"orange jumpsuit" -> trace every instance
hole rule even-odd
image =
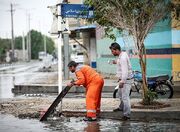
[[[86,89],[86,103],[87,117],[96,117],[100,112],[101,94],[102,89],[104,84],[104,81],[102,77],[92,68],[89,66],[85,65],[81,67],[77,65],[75,73],[77,78],[77,81],[74,82],[75,85],[83,85]]]

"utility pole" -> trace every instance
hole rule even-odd
[[[60,93],[62,90],[62,50],[61,52],[62,48],[62,46],[61,48],[62,44],[62,34],[61,29],[62,31],[62,26],[61,21],[62,23],[61,11],[61,7],[59,4],[58,9],[58,32],[60,33],[58,39],[58,92]],[[58,4],[62,3],[63,0],[58,0]],[[61,111],[62,109],[62,103],[61,105]]]
[[[64,79],[69,79],[69,70],[70,69],[66,68],[69,62],[69,33],[67,32],[65,33],[63,33],[63,37],[64,51]]]
[[[13,16],[13,12],[16,10],[13,9],[13,5],[11,2],[10,6],[11,10],[10,8],[11,16],[11,35],[12,37],[11,42],[11,46],[12,52],[11,61],[14,61],[15,57],[14,59],[14,47],[15,43],[14,38],[14,29]]]
[[[23,56],[23,61],[27,60],[26,59],[25,54],[25,45],[24,32],[23,33],[22,40],[22,44]]]
[[[31,61],[31,37],[30,24],[30,14],[28,14],[28,29],[29,31],[27,35],[28,41],[27,40],[28,44],[27,42],[28,52],[28,61]]]
[[[25,60],[29,61],[29,43],[28,32],[27,30],[26,40],[26,44],[27,54],[26,52],[27,56],[27,59]]]
[[[47,52],[46,41],[46,36],[44,34],[44,51],[47,56]]]

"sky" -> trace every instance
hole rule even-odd
[[[23,32],[24,32],[25,36],[28,30],[28,19],[27,14],[30,14],[30,29],[34,29],[43,33],[49,36],[49,30],[50,30],[53,18],[52,14],[49,8],[46,7],[48,6],[55,5],[57,2],[57,0],[0,0],[0,38],[11,38],[11,22],[10,7],[10,3],[12,3],[15,10],[14,13],[14,36],[22,36]]]

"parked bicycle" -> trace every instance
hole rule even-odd
[[[158,75],[160,76],[151,77],[147,77],[148,89],[152,91],[157,93],[159,99],[160,98],[172,98],[173,96],[173,89],[172,85],[173,85],[172,81],[173,77],[169,77],[169,75]],[[130,96],[132,92],[135,92],[140,93],[140,92],[142,85],[142,76],[141,72],[137,71],[133,71],[133,81],[132,85],[133,85],[130,91]],[[118,93],[119,86],[116,86],[114,91],[113,94],[113,98],[116,98]]]

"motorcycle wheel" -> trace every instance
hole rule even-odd
[[[158,98],[172,98],[173,96],[173,89],[171,85],[166,83],[161,83],[157,85],[155,89],[156,94],[157,92]]]

